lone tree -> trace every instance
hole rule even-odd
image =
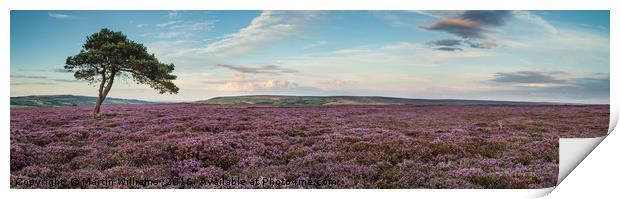
[[[174,69],[174,64],[165,64],[158,61],[154,54],[149,54],[145,46],[130,40],[121,31],[117,32],[104,28],[98,32],[88,36],[85,44],[79,54],[68,57],[64,68],[71,72],[75,72],[74,77],[79,80],[86,80],[92,85],[99,83],[98,98],[93,111],[94,118],[97,118],[100,113],[100,108],[111,88],[115,79],[120,78],[127,78],[131,77],[136,83],[149,85],[153,89],[158,90],[160,94],[168,93],[177,95],[179,88],[171,81],[176,79],[176,76],[171,74]]]

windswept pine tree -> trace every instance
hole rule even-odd
[[[127,36],[120,32],[116,32],[105,28],[87,37],[86,43],[82,46],[83,48],[78,54],[67,58],[65,68],[69,71],[74,73],[74,77],[79,80],[87,80],[90,84],[95,85],[99,84],[98,95],[98,99],[95,105],[93,112],[94,117],[98,117],[100,113],[100,109],[101,105],[110,91],[115,80],[121,78],[132,78],[137,84],[146,84],[157,91],[161,94],[167,93],[174,94],[178,93],[179,88],[171,81],[176,79],[176,76],[171,74],[175,67],[173,64],[160,63],[154,54],[149,54],[146,47],[142,44],[127,39]]]

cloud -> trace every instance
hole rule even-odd
[[[310,86],[305,86],[298,83],[279,79],[242,79],[238,80],[216,80],[204,81],[202,83],[216,85],[212,89],[221,95],[246,95],[250,94],[269,95],[351,95],[348,91],[341,90],[334,87],[330,87],[322,88]]]
[[[326,41],[318,41],[316,42],[315,42],[311,44],[304,48],[313,48],[326,45],[329,43]]]
[[[435,50],[446,51],[463,51],[463,49],[462,48],[454,47],[438,47],[440,48],[435,48]]]
[[[216,59],[225,59],[236,56],[242,55],[261,48],[264,46],[273,42],[304,33],[304,28],[308,23],[317,19],[321,16],[321,12],[315,11],[263,11],[260,15],[252,20],[250,25],[238,31],[210,44],[206,47],[198,50],[200,54],[204,54]]]
[[[47,76],[39,76],[23,75],[10,75],[10,78],[16,78],[31,79],[47,79]]]
[[[608,74],[606,77],[589,77],[573,79],[571,84],[555,89],[559,93],[570,93],[576,97],[583,98],[605,98],[609,99],[610,93],[610,78]]]
[[[528,34],[502,35],[498,39],[503,52],[502,59],[507,60],[513,60],[513,64],[517,64],[525,66],[542,65],[549,65],[551,70],[555,70],[558,68],[552,66],[575,68],[587,68],[594,71],[608,71],[610,66],[610,40],[609,35],[602,34],[586,29],[574,27],[561,27],[556,34],[540,34],[540,32],[532,32],[536,35]]]
[[[491,27],[497,27],[505,25],[507,20],[509,19],[511,15],[510,11],[465,11],[457,17],[444,18],[433,24],[419,26],[420,28],[428,30],[441,31],[453,34],[468,39],[481,39],[490,37],[489,35],[492,31]]]
[[[55,83],[47,82],[11,82],[10,85],[17,85],[15,86],[20,85],[55,85]]]
[[[462,51],[465,46],[472,48],[485,49],[490,49],[498,47],[498,44],[494,42],[478,42],[470,40],[466,40],[446,39],[442,39],[444,40],[440,40],[428,42],[426,44],[432,48],[436,50],[445,51]]]
[[[193,22],[187,23],[175,24],[170,26],[170,29],[180,29],[192,31],[207,30],[209,30],[213,28],[216,22],[216,20],[204,20],[206,21]]]
[[[491,84],[498,84],[503,87],[497,92],[503,95],[518,95],[523,96],[552,98],[558,100],[564,99],[575,100],[580,100],[595,99],[598,103],[602,102],[609,101],[610,85],[609,73],[578,74],[561,71],[550,72],[530,71],[519,71],[507,73],[502,72],[496,73],[494,77],[487,82]]]
[[[459,36],[463,38],[473,38],[477,39],[482,38],[487,38],[489,30],[484,28],[482,24],[472,21],[461,19],[447,18],[449,19],[443,19],[431,25],[423,25],[419,27],[423,29],[447,32]]]
[[[331,80],[329,81],[320,81],[316,83],[321,89],[326,90],[340,90],[348,88],[350,88],[358,83],[357,81],[337,80]]]
[[[439,40],[426,43],[433,46],[456,46],[461,45],[461,41],[460,40],[450,39],[442,39],[444,40]]]
[[[513,11],[513,16],[514,14],[515,18],[523,20],[542,27],[546,29],[548,31],[554,34],[558,32],[558,30],[552,25],[541,17],[530,12],[526,11]]]
[[[512,16],[511,11],[499,10],[501,11],[483,10],[479,10],[475,11],[465,11],[460,17],[463,19],[479,23],[483,25],[496,26],[502,26],[506,24],[506,20],[507,20]]]
[[[45,82],[12,82],[12,85],[49,85],[56,84],[55,82],[73,83],[77,82],[81,82],[81,81],[73,79],[61,79],[51,78],[47,76],[33,75],[10,75],[11,79],[15,78],[16,79],[28,79],[44,81]]]
[[[48,16],[53,17],[51,18],[62,19],[69,19],[74,18],[74,16],[65,14],[56,13],[48,12]]]
[[[433,42],[429,42],[430,45],[437,46],[449,46],[447,44],[453,44],[450,46],[461,46],[460,49],[464,50],[463,46],[480,49],[492,49],[501,46],[497,43],[496,34],[500,28],[507,25],[508,20],[514,18],[538,25],[553,33],[558,31],[541,17],[526,11],[503,11],[481,10],[475,11],[445,11],[452,14],[431,15],[440,20],[432,24],[419,26],[419,28],[427,30],[439,31],[449,33],[460,37],[462,40],[458,42],[453,39],[440,40]],[[443,50],[453,51],[457,48],[443,48]]]
[[[71,83],[82,82],[82,81],[74,79],[50,79],[51,81],[60,82]]]
[[[142,35],[144,36],[150,36],[154,38],[161,39],[169,39],[182,36],[189,36],[186,32],[180,31],[168,31],[170,32],[166,32],[152,33]]]
[[[540,72],[534,71],[520,71],[516,72],[501,72],[495,73],[495,77],[489,81],[504,83],[522,83],[535,84],[539,84],[554,83],[552,84],[564,83],[567,81],[565,80],[558,79],[552,75],[553,73]]]
[[[257,80],[259,79],[243,79],[239,80],[219,80],[203,81],[203,83],[214,84],[218,85],[215,90],[222,91],[230,92],[249,91],[261,91],[272,90],[291,89],[299,87],[298,83],[291,82],[283,80],[271,79]]]
[[[457,17],[457,16],[462,14],[464,11],[457,11],[449,10],[445,11],[439,10],[419,10],[415,11],[409,11],[431,17],[436,18],[448,18]]]
[[[457,10],[455,11],[409,11],[419,14],[438,19],[437,23],[418,25],[419,29],[443,32],[455,35],[461,38],[460,44],[455,43],[451,46],[460,46],[461,51],[468,48],[485,49],[491,49],[507,45],[502,45],[498,44],[497,38],[503,27],[509,25],[508,21],[512,19],[535,25],[534,27],[541,27],[548,32],[555,34],[559,31],[555,27],[540,16],[528,11],[509,11],[501,10],[497,11],[489,10],[484,10],[462,11]],[[405,19],[398,15],[390,15],[389,19],[392,23],[399,22],[401,26],[404,26]],[[447,46],[438,43],[428,42],[429,46],[433,47],[438,46]],[[436,49],[434,50],[455,51],[457,48],[450,48]],[[500,41],[499,43],[506,42],[512,44],[516,43],[512,41]],[[377,16],[385,18],[382,14]]]
[[[174,40],[166,39],[168,40],[158,41],[148,44],[149,52],[153,53],[164,62],[184,63],[188,61],[196,61],[190,58],[195,58],[187,55],[192,51],[188,46],[197,42],[193,40],[182,39],[178,40]]]
[[[600,25],[593,25],[587,24],[581,23],[583,24],[578,24],[581,26],[589,29],[600,30],[604,31],[608,31],[608,28],[604,26]]]
[[[149,25],[147,24],[137,24],[136,27],[139,28],[147,27]]]
[[[300,36],[311,31],[312,24],[323,16],[322,12],[318,11],[263,11],[261,14],[253,19],[248,26],[240,29],[236,32],[220,37],[215,38],[205,45],[201,45],[202,41],[192,40],[192,45],[185,44],[172,46],[161,42],[155,42],[149,46],[151,50],[164,59],[187,65],[199,66],[212,65],[230,61],[230,59],[256,54],[255,52],[271,44],[288,38]],[[183,23],[165,26],[173,33],[163,33],[163,32],[143,34],[142,36],[146,36],[155,37],[159,39],[165,39],[188,40],[188,35],[198,35],[197,31],[199,25],[189,26],[184,26],[186,32],[190,34],[184,34],[178,29]]]
[[[490,49],[495,48],[499,46],[497,43],[493,42],[480,42],[468,41],[464,41],[470,46],[468,47],[475,48],[486,49]]]
[[[378,18],[388,22],[393,26],[396,27],[402,27],[413,28],[417,27],[415,24],[417,20],[417,18],[409,17],[405,17],[409,14],[406,10],[405,12],[399,11],[369,11],[372,15]],[[419,12],[411,11],[410,12],[418,13]]]
[[[243,74],[273,74],[275,75],[287,73],[295,73],[299,72],[297,70],[282,68],[281,66],[273,65],[266,65],[255,67],[251,67],[238,65],[222,64],[218,64],[215,66],[225,68],[232,70],[237,71]]]
[[[200,83],[209,84],[225,84],[229,82],[229,80],[204,80],[199,82],[202,82]]]
[[[156,24],[157,27],[166,27],[176,24],[183,22],[179,20],[174,20],[176,21],[169,21],[162,23]]]
[[[179,16],[179,13],[177,11],[173,11],[171,12],[170,12],[167,14],[166,15],[167,18],[175,18]]]
[[[428,51],[428,45],[408,42],[400,42],[377,46],[369,46],[343,49],[329,52],[286,58],[274,63],[292,68],[303,68],[305,73],[310,73],[323,74],[327,72],[325,76],[338,75],[350,75],[364,72],[375,71],[371,73],[377,75],[377,71],[399,71],[398,73],[405,71],[410,71],[420,67],[433,67],[442,65],[443,63],[454,64],[458,64],[466,60],[474,60],[475,57],[477,61],[481,57],[487,56],[486,52],[474,50],[470,51],[459,51],[455,49],[451,52],[441,51]],[[436,60],[442,60],[440,63]]]
[[[181,37],[186,37],[193,36],[200,31],[206,30],[210,30],[215,27],[216,20],[208,20],[196,22],[187,22],[178,20],[180,21],[170,21],[163,23],[158,24],[155,26],[162,28],[166,28],[166,31],[151,33],[142,34],[141,36],[148,36],[159,39],[167,39]]]
[[[525,96],[529,98],[535,98],[544,99],[547,101],[565,101],[581,103],[586,103],[609,104],[610,91],[609,78],[585,78],[573,79],[568,83],[564,85],[550,86],[516,86],[512,88],[499,91],[500,95]]]
[[[435,50],[444,51],[461,51],[464,49],[460,47],[462,45],[462,41],[461,40],[449,39],[442,39],[444,40],[440,40],[428,42],[426,44]]]
[[[58,68],[53,69],[49,70],[52,72],[63,73],[68,73],[72,72],[66,69]]]

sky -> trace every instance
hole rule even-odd
[[[66,58],[79,53],[87,36],[105,28],[123,32],[131,40],[144,44],[163,63],[173,63],[176,67],[173,73],[179,77],[174,82],[180,89],[177,95],[161,94],[145,85],[136,85],[131,79],[116,81],[108,97],[164,101],[195,101],[220,96],[249,95],[259,94],[328,96],[332,95],[383,96],[438,99],[474,99],[608,104],[610,61],[609,11],[44,11],[11,11],[10,76],[11,96],[62,94],[96,96],[98,88],[83,81],[74,80],[73,74],[63,69]]]

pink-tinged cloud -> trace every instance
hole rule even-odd
[[[217,64],[216,67],[220,67],[225,68],[232,70],[237,71],[243,74],[274,74],[274,75],[286,73],[295,73],[299,72],[297,70],[284,68],[280,66],[276,65],[266,65],[254,67],[238,65],[224,64]]]
[[[476,22],[464,19],[449,18],[447,19],[443,19],[431,25],[424,25],[419,27],[427,30],[433,30],[446,32],[457,35],[464,38],[487,38],[488,36],[487,34],[488,30],[484,29],[482,25]]]

